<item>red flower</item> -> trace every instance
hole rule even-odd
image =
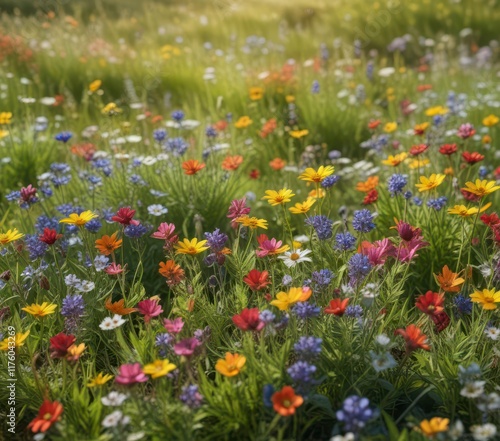
[[[486,225],[491,228],[495,228],[500,226],[500,217],[496,214],[498,213],[493,213],[491,214],[482,214],[480,218],[482,222]]]
[[[260,171],[257,169],[252,169],[249,175],[250,178],[255,180],[260,178]]]
[[[483,160],[485,156],[477,152],[469,153],[471,152],[464,151],[466,152],[462,153],[462,157],[468,164],[472,165]]]
[[[347,306],[349,302],[349,298],[343,299],[345,300],[339,299],[338,298],[330,301],[329,306],[324,309],[325,314],[333,314],[337,316],[342,316],[344,313]]]
[[[362,204],[365,205],[369,205],[376,202],[378,199],[378,193],[376,189],[373,189],[368,192],[364,198]]]
[[[416,303],[416,307],[424,313],[432,316],[440,313],[444,310],[443,306],[444,302],[444,296],[445,295],[430,291],[427,291],[426,294],[419,296]]]
[[[284,386],[281,390],[274,393],[271,398],[272,404],[275,411],[282,416],[290,416],[295,414],[296,409],[302,405],[304,401],[302,396],[296,395],[294,389],[290,386]]]
[[[440,147],[439,152],[440,153],[444,155],[448,155],[449,156],[457,152],[457,145],[455,144],[445,144]]]
[[[244,331],[258,331],[262,330],[265,324],[260,318],[258,308],[253,308],[251,309],[245,308],[241,313],[233,316],[232,319],[233,323],[239,328]]]
[[[31,428],[32,432],[36,433],[39,432],[46,432],[53,424],[59,420],[61,415],[63,412],[63,407],[61,403],[57,401],[52,402],[48,400],[44,400],[38,412],[38,415],[29,423],[28,428]]]
[[[444,311],[443,311],[439,313],[434,315],[430,316],[434,323],[436,327],[436,330],[438,333],[443,331],[443,330],[447,328],[450,322],[450,318],[446,312]]]
[[[402,220],[397,221],[396,227],[390,227],[397,229],[399,237],[403,240],[409,242],[416,238],[421,237],[421,232],[420,228],[414,227],[407,223]]]
[[[117,222],[123,225],[139,225],[139,221],[135,220],[133,220],[133,216],[135,215],[136,211],[131,209],[130,207],[123,207],[118,210],[118,211],[115,216],[114,215],[111,219],[112,221]]]
[[[163,311],[161,307],[158,303],[159,303],[159,299],[149,298],[151,299],[146,299],[138,303],[137,307],[139,311],[144,317],[145,323],[147,323],[154,317],[160,315]]]
[[[379,120],[373,120],[373,119],[369,121],[368,126],[369,129],[372,130],[376,129],[381,123],[381,121]]]
[[[493,173],[495,177],[496,180],[500,180],[500,166],[496,168]]]
[[[51,354],[50,354],[52,358],[65,358],[67,354],[69,348],[73,345],[77,338],[73,334],[68,335],[62,332],[50,338],[50,350]]]
[[[427,336],[421,332],[420,328],[413,324],[411,324],[405,329],[400,328],[395,331],[395,335],[399,334],[405,339],[406,343],[406,350],[407,354],[408,354],[417,349],[421,348],[428,351],[430,350],[430,346],[427,343]]]
[[[269,273],[266,271],[261,272],[256,269],[252,269],[248,274],[242,281],[249,286],[251,290],[255,291],[259,291],[264,289],[272,282],[268,280]]]
[[[417,156],[423,153],[427,150],[429,146],[425,144],[421,144],[412,146],[409,151],[410,155],[415,156]]]
[[[56,230],[54,229],[44,228],[44,230],[43,234],[39,236],[39,240],[42,242],[46,243],[47,245],[51,245],[55,243],[58,239],[62,237],[62,234],[58,234]]]
[[[479,196],[465,189],[461,189],[460,191],[466,200],[474,202],[477,202],[481,200],[481,196]]]

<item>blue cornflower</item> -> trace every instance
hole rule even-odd
[[[58,141],[65,143],[71,139],[73,135],[71,132],[65,131],[57,134],[54,138]]]
[[[435,211],[440,211],[446,204],[448,200],[445,196],[443,196],[433,199],[429,199],[427,202],[427,206],[430,208],[437,210]]]
[[[62,176],[55,176],[51,178],[51,181],[53,185],[57,188],[68,184],[71,180],[71,175],[64,175]]]
[[[460,315],[468,315],[472,313],[473,304],[470,298],[471,297],[466,297],[461,294],[456,295],[453,300],[455,308],[457,309],[457,313]]]
[[[169,152],[173,153],[176,156],[182,156],[187,150],[189,145],[188,144],[182,137],[176,137],[174,138],[168,138],[165,144],[164,143],[164,148]]]
[[[46,197],[50,197],[53,195],[53,191],[49,184],[47,183],[43,183],[39,188],[40,192]]]
[[[156,129],[158,130],[154,130],[153,135],[154,140],[160,143],[161,142],[165,139],[167,135],[167,131],[164,129]]]
[[[290,285],[293,281],[293,279],[291,275],[284,275],[282,279],[282,283],[285,287],[286,286]]]
[[[146,186],[147,185],[143,178],[139,175],[135,174],[131,174],[129,178],[129,183],[130,181],[133,185],[134,184],[142,186]]]
[[[272,323],[276,318],[275,314],[269,310],[264,310],[259,313],[259,317],[261,321],[263,321],[266,325]]]
[[[350,280],[351,285],[357,284],[361,281],[368,275],[372,268],[371,264],[368,257],[362,254],[357,253],[350,258],[348,262],[348,273]]]
[[[50,166],[50,170],[54,173],[65,174],[69,173],[71,170],[70,166],[68,164],[64,163],[52,163]]]
[[[354,249],[357,239],[351,233],[347,232],[345,233],[340,233],[336,234],[335,239],[334,249],[341,251],[348,251]]]
[[[294,382],[302,385],[313,384],[315,381],[313,377],[317,370],[316,366],[305,361],[299,361],[291,365],[287,370],[288,374]]]
[[[412,198],[413,195],[411,191],[406,191],[403,195],[404,198],[408,200]]]
[[[273,404],[271,398],[275,391],[275,388],[270,384],[266,384],[263,388],[263,402],[264,406],[268,408],[272,408]]]
[[[293,313],[297,315],[301,320],[305,320],[319,316],[321,311],[320,307],[310,303],[306,302],[300,302],[296,303],[292,310]]]
[[[373,214],[367,209],[358,210],[354,211],[352,223],[354,229],[359,232],[367,233],[374,229],[375,225],[373,222]]]
[[[40,215],[37,219],[35,223],[35,227],[37,231],[42,235],[45,228],[53,229],[57,231],[59,231],[60,224],[58,218],[54,217],[50,218],[44,215]]]
[[[96,218],[94,218],[85,224],[85,229],[92,233],[97,233],[100,229],[102,226],[102,224],[100,220]]]
[[[21,198],[21,194],[19,190],[17,190],[9,193],[5,196],[8,201],[11,202],[17,201]]]
[[[303,336],[299,338],[299,340],[294,346],[294,350],[302,360],[309,360],[313,359],[318,356],[321,352],[322,339],[311,336]]]
[[[26,235],[24,239],[27,248],[29,252],[29,256],[32,261],[44,256],[47,251],[49,247],[46,243],[40,241],[38,235]]]
[[[359,305],[348,305],[345,310],[345,314],[347,317],[356,318],[360,318],[363,314],[363,308]]]
[[[370,420],[375,416],[375,411],[370,408],[370,401],[366,398],[353,395],[346,398],[343,403],[342,409],[336,412],[337,420],[344,422],[344,430],[347,432],[359,432],[366,424]]]
[[[213,233],[207,233],[209,232],[204,233],[205,238],[211,250],[215,252],[220,251],[223,249],[228,239],[227,235],[221,232],[218,227]]]
[[[330,270],[326,269],[321,269],[323,270],[313,272],[312,275],[312,279],[314,283],[322,287],[328,286],[331,282],[332,278],[333,280],[334,275]]]
[[[182,392],[179,397],[180,401],[184,404],[191,409],[196,409],[202,405],[203,397],[199,391],[198,385],[193,384],[191,385],[185,386],[182,388]]]
[[[109,159],[105,158],[97,158],[92,161],[92,166],[95,168],[99,169],[103,169],[111,166],[111,162]]]
[[[422,199],[416,196],[412,198],[413,202],[416,206],[421,206],[423,202]]]
[[[487,167],[485,166],[480,166],[478,171],[478,175],[480,179],[485,179],[489,172]]]
[[[139,238],[141,237],[148,232],[148,228],[144,225],[142,224],[138,224],[140,225],[127,225],[124,229],[124,235],[131,238]]]
[[[82,295],[78,294],[73,295],[67,295],[62,301],[61,314],[65,317],[79,317],[83,315],[85,308],[85,303]]]
[[[340,176],[336,175],[330,175],[323,179],[322,183],[321,181],[321,186],[326,189],[327,189],[333,186],[334,185],[341,179]]]
[[[179,122],[183,120],[185,116],[185,113],[181,110],[176,110],[171,113],[171,117],[174,121]]]
[[[217,130],[212,126],[207,126],[205,130],[205,135],[209,138],[215,138],[217,135]]]
[[[318,81],[316,80],[314,80],[311,87],[311,93],[314,94],[318,94],[320,91],[320,85]]]
[[[392,196],[394,196],[402,192],[404,188],[407,184],[407,178],[405,175],[399,174],[394,174],[388,178],[388,189]]]
[[[312,226],[315,230],[317,235],[320,240],[324,240],[328,239],[332,237],[332,231],[333,221],[325,216],[321,215],[317,215],[309,218],[305,221],[306,225]]]

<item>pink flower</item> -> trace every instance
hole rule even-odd
[[[249,214],[251,210],[250,208],[246,206],[246,198],[243,198],[239,200],[234,200],[232,201],[228,211],[227,217],[232,220],[231,225],[234,229],[239,225],[234,220],[238,218]]]
[[[157,231],[152,234],[151,237],[156,239],[165,240],[166,244],[165,243],[165,248],[171,249],[174,244],[178,242],[178,235],[175,235],[174,232],[176,227],[172,222],[171,224],[165,223],[161,223],[158,228]]]
[[[124,270],[120,264],[117,264],[114,262],[112,263],[106,267],[104,271],[109,275],[114,276],[121,274]]]
[[[181,317],[179,317],[173,320],[165,319],[164,320],[164,326],[167,331],[172,334],[176,334],[180,333],[184,325],[184,323]]]
[[[388,257],[396,255],[396,249],[389,239],[385,238],[386,239],[376,241],[372,244],[367,242],[363,242],[361,248],[361,253],[365,255],[369,258],[370,262],[373,266],[383,265]]]
[[[119,367],[119,374],[116,376],[115,381],[120,384],[125,385],[130,385],[132,384],[145,382],[149,379],[142,371],[140,363],[135,363],[131,364],[125,364]]]
[[[137,307],[140,313],[144,315],[144,319],[147,324],[153,317],[160,315],[163,311],[160,305],[158,304],[159,300],[155,299],[147,299],[137,303]]]
[[[134,214],[135,216],[136,210],[133,210],[129,207],[121,207],[117,212],[111,219],[112,221],[117,222],[123,225],[131,225],[136,226],[140,224],[139,221],[133,219]]]
[[[476,132],[472,124],[468,123],[465,123],[460,126],[457,132],[457,134],[460,138],[465,139],[472,137]]]
[[[425,247],[429,245],[429,243],[424,241],[420,235],[419,237],[414,237],[411,241],[407,242],[403,242],[398,249],[396,257],[399,261],[407,263],[411,261],[415,257],[417,256],[416,252],[420,249]]]
[[[191,356],[195,351],[197,347],[201,345],[201,342],[197,338],[193,337],[182,340],[174,345],[174,351],[176,355]]]
[[[264,257],[268,255],[273,255],[278,254],[287,250],[287,247],[282,247],[282,241],[278,241],[274,238],[269,240],[266,235],[262,234],[257,239],[259,244],[259,248],[256,252],[257,257]]]
[[[30,184],[26,187],[21,188],[20,192],[20,196],[22,201],[28,203],[32,202],[36,202],[35,199],[37,191],[37,189]]]

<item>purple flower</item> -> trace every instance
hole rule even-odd
[[[146,234],[148,232],[148,228],[142,224],[136,225],[135,225],[129,224],[131,225],[127,225],[124,229],[124,235],[130,238],[139,238]]]
[[[196,409],[202,405],[203,397],[199,392],[198,386],[193,384],[193,385],[184,386],[182,389],[182,393],[179,397],[180,401],[191,409]]]
[[[388,178],[388,189],[392,196],[394,196],[402,192],[404,188],[407,184],[407,177],[401,174],[394,174]]]
[[[359,432],[366,424],[370,420],[375,416],[375,411],[369,407],[369,399],[353,395],[346,398],[343,403],[342,409],[336,412],[337,420],[344,422],[344,430],[347,432]]]
[[[351,233],[347,232],[343,233],[340,233],[336,234],[335,238],[335,242],[334,249],[341,251],[348,251],[354,249],[357,239]]]
[[[85,307],[85,303],[82,295],[78,294],[73,295],[69,295],[65,297],[62,301],[61,314],[65,317],[75,316],[79,317],[83,315]]]
[[[303,336],[299,338],[299,340],[294,346],[294,350],[297,354],[302,360],[310,360],[316,358],[321,352],[322,339],[314,337]]]
[[[208,245],[213,252],[217,252],[222,250],[223,249],[225,244],[228,239],[227,235],[223,233],[221,233],[219,228],[218,228],[212,233],[205,233],[204,235],[207,240]]]
[[[359,232],[367,233],[374,229],[375,225],[373,222],[373,214],[367,209],[363,209],[361,210],[356,210],[353,215],[353,219],[352,224],[354,229]]]
[[[301,385],[313,384],[315,381],[313,377],[317,370],[316,366],[309,363],[305,361],[298,361],[288,368],[287,371],[288,374],[295,383]]]
[[[312,226],[315,230],[317,235],[320,240],[324,240],[328,239],[332,237],[332,231],[333,221],[325,216],[321,215],[317,215],[309,218],[305,221],[306,225]]]
[[[47,251],[49,247],[47,244],[39,240],[39,235],[26,235],[24,239],[27,248],[29,252],[29,258],[33,261],[44,256]]]
[[[177,122],[179,122],[183,120],[185,116],[185,113],[181,110],[176,110],[171,113],[171,115],[172,119]]]
[[[346,307],[345,314],[348,317],[355,318],[359,318],[362,316],[363,312],[363,308],[359,305],[350,305]]]
[[[293,307],[292,312],[298,317],[302,320],[305,320],[319,316],[320,312],[321,312],[321,308],[313,304],[310,304],[306,302],[299,302]]]
[[[321,182],[321,186],[326,189],[330,188],[334,185],[340,180],[340,176],[335,175],[331,175],[327,177]]]
[[[313,272],[312,274],[312,278],[313,282],[321,287],[325,287],[329,285],[334,276],[334,275],[330,270],[326,269],[321,269],[323,270]]]
[[[348,273],[350,280],[350,284],[354,285],[360,282],[371,272],[372,266],[369,260],[368,256],[362,255],[364,254],[357,253],[350,258],[348,262]]]

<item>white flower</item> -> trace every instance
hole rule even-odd
[[[495,341],[499,339],[500,335],[500,329],[492,326],[487,328],[486,328],[484,332],[488,338],[489,338]]]
[[[392,75],[396,72],[396,69],[393,67],[387,67],[383,68],[378,71],[378,75],[382,77],[388,77]]]
[[[116,427],[119,424],[127,424],[131,420],[127,417],[124,417],[122,412],[118,410],[116,410],[104,418],[102,422],[102,426],[106,428]]]
[[[302,243],[306,243],[310,240],[308,236],[304,235],[298,235],[293,238],[294,240],[302,244]]]
[[[147,207],[149,214],[150,214],[154,216],[160,216],[164,214],[168,213],[168,209],[165,207],[159,204],[154,204]]]
[[[107,396],[101,398],[101,401],[103,405],[108,406],[119,406],[129,397],[125,394],[123,394],[115,391],[111,391]]]
[[[473,381],[475,382],[470,382],[465,384],[465,385],[460,392],[461,395],[468,398],[476,398],[483,394],[484,393],[484,389],[485,381]]]
[[[470,427],[470,430],[473,436],[474,440],[479,441],[487,441],[497,434],[497,430],[496,425],[489,423],[482,425],[475,425]]]
[[[142,139],[142,137],[138,135],[130,135],[125,138],[127,142],[132,143],[137,143],[141,141]]]
[[[341,435],[337,435],[331,438],[330,437],[330,441],[353,441],[355,440],[355,436],[353,433],[349,432],[343,436]]]
[[[391,342],[390,338],[386,335],[384,334],[379,334],[375,339],[376,343],[382,346],[386,346]]]
[[[40,99],[40,103],[44,105],[51,106],[55,104],[56,103],[56,99],[53,97],[44,97]]]
[[[110,330],[114,329],[114,325],[113,320],[111,317],[106,317],[101,323],[99,326],[102,330]]]
[[[464,430],[464,428],[463,424],[460,420],[456,420],[454,424],[450,428],[448,432],[448,434],[453,440],[457,440],[461,438],[463,434]]]
[[[365,285],[361,291],[361,295],[362,294],[364,298],[372,299],[378,296],[379,292],[378,293],[379,290],[377,284],[373,283],[369,283]]]
[[[111,319],[114,326],[114,328],[116,328],[124,324],[126,321],[121,315],[117,314],[115,314],[112,319]]]
[[[137,441],[145,437],[145,432],[137,432],[128,435],[126,440],[129,441]]]
[[[500,395],[495,392],[492,392],[481,399],[481,402],[477,404],[477,406],[480,410],[484,412],[496,410],[500,409]]]
[[[311,250],[306,249],[302,250],[298,249],[299,250],[293,250],[285,252],[284,255],[277,257],[282,260],[283,260],[286,266],[290,268],[295,266],[299,263],[304,262],[312,262],[311,258],[305,256],[311,253]]]
[[[92,291],[95,287],[95,283],[90,281],[84,280],[83,279],[80,283],[75,286],[75,289],[79,292],[88,292]]]

